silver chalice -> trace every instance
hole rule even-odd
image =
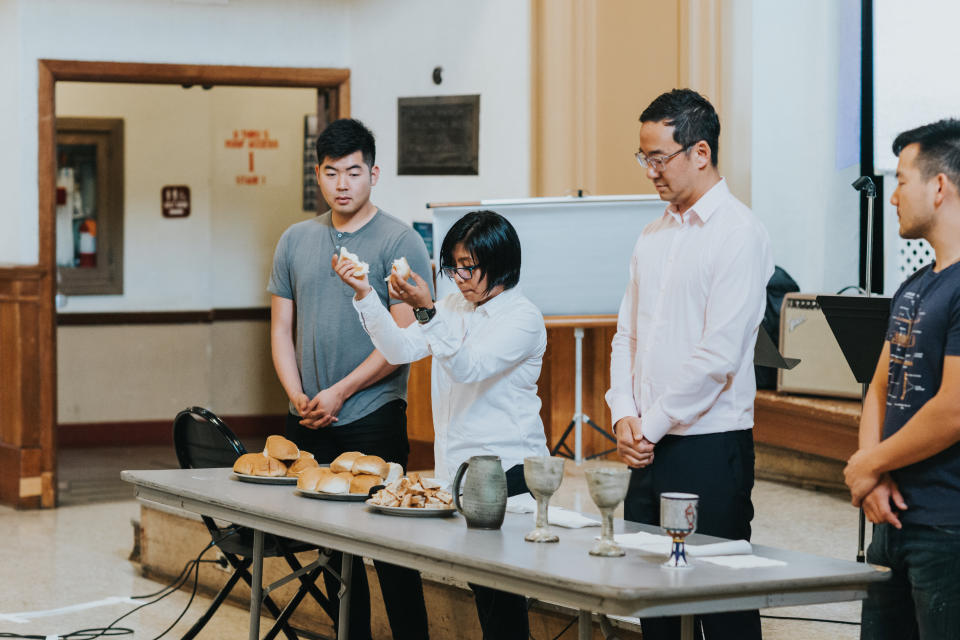
[[[613,535],[613,511],[624,499],[628,489],[631,472],[627,465],[617,462],[591,462],[584,465],[584,472],[591,497],[601,512],[602,518],[602,532],[601,537],[589,552],[592,555],[611,557],[623,556],[625,552],[615,543]]]
[[[545,456],[532,456],[524,459],[524,478],[528,488],[537,501],[536,528],[524,536],[524,540],[531,542],[555,542],[559,540],[558,536],[550,532],[548,518],[548,506],[550,498],[558,489],[562,481],[564,473],[564,459],[559,457]]]

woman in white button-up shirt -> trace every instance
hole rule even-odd
[[[435,472],[438,479],[449,484],[459,465],[473,455],[498,455],[506,471],[509,496],[526,492],[522,465],[524,457],[549,455],[540,414],[541,403],[536,393],[547,338],[542,313],[518,288],[522,248],[515,230],[506,219],[492,211],[470,212],[454,224],[444,238],[440,253],[442,274],[456,282],[458,290],[433,304],[428,286],[415,272],[412,283],[391,275],[389,282],[390,295],[413,306],[418,322],[401,330],[376,296],[368,295],[371,290],[368,280],[353,277],[354,264],[348,260],[332,260],[339,277],[357,292],[353,303],[374,345],[391,364],[404,364],[432,355],[432,403],[435,432]],[[474,586],[484,638],[528,638],[525,598]]]

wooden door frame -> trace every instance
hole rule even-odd
[[[20,424],[21,442],[32,442],[41,452],[42,491],[38,499],[18,499],[14,507],[54,507],[56,503],[56,422],[57,418],[56,377],[55,247],[56,130],[55,83],[60,81],[148,84],[206,85],[288,88],[334,88],[337,104],[334,111],[340,117],[348,117],[350,110],[350,69],[164,64],[41,59],[38,63],[38,109],[39,267],[40,274],[38,347],[35,361],[24,365],[39,371],[38,419],[35,424]],[[17,468],[0,469],[0,476],[19,472]],[[24,478],[8,479],[22,485]]]

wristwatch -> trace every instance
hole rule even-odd
[[[436,307],[432,307],[428,308],[424,307],[414,308],[413,310],[416,320],[421,324],[426,324],[436,315]]]

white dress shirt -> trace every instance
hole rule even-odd
[[[756,387],[753,365],[755,341],[766,303],[766,285],[774,270],[767,232],[750,210],[732,195],[723,179],[680,216],[669,206],[662,217],[644,228],[631,257],[629,282],[620,307],[616,334],[612,342],[611,387],[605,396],[615,422],[626,416],[641,416],[641,431],[650,442],[658,442],[665,434],[694,435],[752,428]]]
[[[374,345],[391,364],[409,363],[432,355],[431,390],[435,440],[435,472],[438,480],[449,484],[461,463],[475,455],[498,455],[505,471],[522,462],[526,456],[549,455],[543,426],[539,413],[541,403],[536,391],[546,344],[546,332],[542,313],[514,286],[479,306],[464,299],[458,290],[436,303],[437,313],[426,325],[416,324],[400,329],[376,296],[368,295],[354,305]]]

